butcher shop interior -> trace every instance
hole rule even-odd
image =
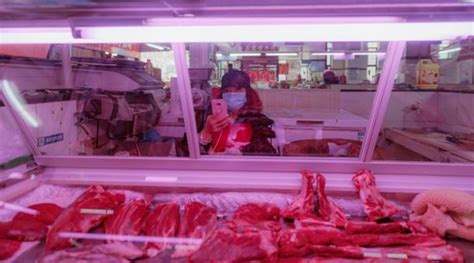
[[[26,1],[5,0],[0,5],[0,262],[18,263],[39,262],[284,262],[474,262],[474,2],[470,0],[381,0],[263,1],[207,0],[140,0],[136,1],[86,0]]]

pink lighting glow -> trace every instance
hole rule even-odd
[[[131,43],[154,42],[254,42],[286,42],[291,35],[291,40],[296,42],[317,41],[413,41],[451,39],[461,36],[474,35],[474,22],[442,22],[436,23],[380,22],[382,21],[353,23],[349,22],[321,22],[311,20],[282,18],[270,20],[266,19],[256,18],[252,19],[232,20],[226,24],[220,24],[208,18],[205,23],[199,23],[200,19],[188,19],[186,24],[176,20],[174,24],[166,23],[141,26],[99,27],[83,27],[78,29],[82,38],[73,38],[70,28],[4,28],[0,29],[2,36],[0,43],[4,44],[23,43],[95,43],[112,42]]]

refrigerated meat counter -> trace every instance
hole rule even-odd
[[[11,122],[0,122],[0,127],[14,135],[5,145],[11,148],[20,147],[23,151],[4,151],[13,158],[26,154],[30,161],[15,169],[0,171],[0,260],[7,262],[332,262],[473,262],[474,241],[474,166],[470,163],[438,163],[406,161],[376,161],[373,157],[401,60],[420,56],[407,53],[407,42],[437,43],[435,54],[459,48],[453,40],[473,38],[472,4],[466,2],[432,1],[425,3],[410,1],[387,3],[371,0],[361,6],[350,3],[341,9],[327,3],[319,4],[309,1],[302,5],[276,5],[270,1],[249,6],[237,6],[225,1],[204,1],[200,7],[162,2],[162,6],[149,8],[141,2],[124,4],[86,1],[80,5],[48,6],[22,6],[14,4],[0,9],[11,21],[2,21],[0,45],[54,44],[63,45],[62,73],[56,66],[41,70],[39,75],[46,78],[44,89],[65,85],[74,72],[98,71],[97,67],[110,67],[89,59],[74,66],[66,52],[73,44],[133,43],[167,52],[159,55],[165,60],[169,57],[174,63],[163,65],[163,69],[173,68],[176,79],[171,80],[171,98],[176,110],[167,112],[179,128],[179,137],[186,141],[186,154],[165,156],[106,156],[100,151],[84,157],[83,152],[41,152],[37,145],[46,141],[52,145],[63,137],[53,132],[37,137],[34,133],[37,123],[8,82],[15,80],[20,91],[35,86],[35,79],[12,74],[2,78],[0,93],[3,106],[13,117]],[[281,130],[303,127],[324,140],[327,133],[347,140],[358,139],[357,154],[314,156],[217,156],[201,154],[192,94],[189,68],[208,68],[217,53],[205,46],[195,54],[188,52],[189,44],[228,42],[228,50],[222,50],[221,57],[232,57],[230,51],[250,56],[295,56],[308,63],[311,57],[324,56],[324,63],[332,63],[337,55],[342,68],[357,68],[355,56],[373,56],[371,70],[379,71],[383,57],[383,67],[372,100],[347,100],[352,103],[363,104],[362,114],[350,113],[338,106],[337,95],[332,101],[319,95],[334,95],[333,91],[305,90],[288,117],[285,104],[266,110]],[[120,79],[107,86],[114,90],[128,91],[127,84],[143,81],[144,90],[164,83],[128,71]],[[54,124],[67,120],[74,122],[75,107],[56,118],[48,118],[50,112],[33,111],[49,121],[44,127],[56,131]],[[95,74],[77,78],[70,89],[101,84],[105,77]],[[249,45],[251,50],[231,50],[251,41],[273,43],[269,45]],[[330,118],[321,109],[321,105],[333,106]],[[280,143],[295,141],[285,132]],[[285,59],[281,59],[289,73],[296,74]],[[113,69],[101,72],[103,76],[118,75]],[[296,111],[303,106],[314,111],[309,114]],[[431,46],[415,46],[415,50],[427,49],[431,57]],[[291,48],[301,42],[309,43],[306,47]],[[283,50],[267,49],[274,44]],[[312,96],[321,99],[316,105]],[[349,13],[354,17],[340,17]]]
[[[325,175],[305,170],[297,180],[295,174],[259,173],[260,181],[272,179],[274,190],[268,190],[250,181],[252,175],[245,173],[131,170],[118,171],[100,169],[38,168],[25,173],[16,173],[6,179],[18,181],[0,191],[2,206],[0,210],[2,259],[11,262],[248,262],[346,262],[472,262],[474,247],[472,230],[473,199],[472,190],[427,190],[417,195],[410,190],[394,192],[390,188],[390,181],[365,169],[358,170],[353,176]]]

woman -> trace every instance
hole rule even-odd
[[[246,154],[246,155],[255,154],[276,154],[276,151],[268,140],[270,138],[275,138],[275,133],[270,129],[273,121],[262,114],[262,103],[256,91],[251,88],[249,76],[245,72],[237,70],[231,70],[222,77],[222,84],[220,92],[217,97],[222,99],[226,102],[228,110],[228,114],[213,113],[207,117],[204,127],[199,134],[201,144],[205,150],[211,153]]]

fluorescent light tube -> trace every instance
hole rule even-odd
[[[0,44],[41,43],[53,44],[58,43],[105,43],[109,42],[122,43],[158,43],[181,42],[191,43],[214,42],[285,42],[289,40],[297,42],[338,41],[419,41],[453,39],[460,36],[469,36],[474,35],[474,21],[462,22],[400,22],[377,20],[373,22],[351,22],[347,19],[333,19],[325,22],[321,20],[280,18],[271,20],[260,18],[234,19],[226,24],[219,24],[217,19],[202,19],[205,23],[196,18],[187,18],[182,24],[179,19],[174,20],[170,19],[168,24],[155,23],[151,25],[137,26],[77,27],[79,38],[73,38],[70,27],[56,28],[0,28]]]
[[[457,48],[453,48],[444,50],[438,52],[438,54],[443,54],[447,53],[456,52],[461,50],[461,47],[455,47]]]
[[[247,57],[256,57],[261,56],[261,53],[230,53],[230,56],[234,56]]]
[[[353,52],[348,54],[355,55],[383,55],[386,53],[384,52]]]
[[[186,42],[190,43],[213,42],[283,42],[288,41],[290,35],[292,41],[298,42],[329,41],[416,41],[448,39],[453,39],[460,36],[474,35],[474,22],[443,22],[438,23],[388,23],[332,24],[272,24],[264,25],[260,24],[254,25],[249,24],[227,25],[187,26],[154,26],[116,27],[93,27],[81,28],[81,34],[83,38],[99,41],[124,43],[143,42]]]
[[[146,46],[154,48],[161,51],[165,50],[165,48],[161,46],[153,44],[147,43]]]
[[[287,53],[283,52],[281,53],[266,53],[267,56],[298,56],[298,53],[294,52]]]
[[[342,56],[346,54],[342,52],[320,52],[318,53],[311,53],[311,55],[316,56],[328,56],[332,55],[335,56]]]

